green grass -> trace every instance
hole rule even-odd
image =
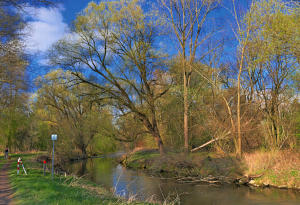
[[[20,167],[20,175],[17,175],[16,171],[17,161],[17,155],[12,157],[13,163],[11,164],[10,179],[12,185],[15,192],[14,203],[17,204],[27,205],[38,204],[61,204],[66,205],[71,204],[73,205],[86,204],[145,204],[143,203],[133,202],[129,203],[123,199],[113,196],[113,194],[103,188],[85,180],[69,176],[66,177],[62,176],[56,176],[54,180],[51,180],[51,176],[49,173],[44,177],[41,169],[41,165],[35,162],[32,155],[22,155],[24,165],[27,169],[28,175],[25,175]]]
[[[4,154],[0,154],[0,169],[1,171],[2,166],[8,162],[6,161],[8,160],[4,159]]]
[[[290,175],[294,177],[298,177],[300,173],[299,174],[299,170],[291,170],[290,173]]]
[[[21,175],[17,176],[12,171],[11,178],[13,187],[15,190],[16,204],[54,204],[93,204],[111,204],[117,201],[110,198],[102,196],[101,197],[97,195],[79,187],[72,187],[57,178],[53,182],[49,176],[44,177],[40,171],[36,170],[32,170],[26,175]]]
[[[255,179],[257,185],[258,184],[268,184],[272,186],[278,187],[297,188],[299,189],[299,184],[300,180],[299,175],[300,175],[300,171],[296,170],[281,170],[280,172],[276,172],[272,170],[267,170],[263,172],[263,176],[257,179]]]
[[[4,156],[0,156],[0,171],[2,167],[6,162],[6,160],[2,157]]]

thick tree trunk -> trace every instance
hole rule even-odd
[[[144,124],[144,125],[147,129],[152,135],[157,143],[158,148],[161,155],[165,154],[164,153],[164,149],[163,142],[161,138],[159,130],[157,124],[155,114],[155,112],[156,111],[152,110],[152,125],[150,122],[144,115],[140,115],[141,118]]]
[[[164,148],[162,140],[160,134],[159,130],[157,126],[157,123],[154,117],[153,124],[153,134],[157,143],[158,148],[161,155],[165,154],[164,153]]]
[[[84,176],[82,175],[86,174],[87,160],[82,160],[79,164],[80,168],[79,171],[78,175],[79,173],[79,176]]]
[[[84,144],[82,144],[81,149],[82,153],[82,157],[85,158],[87,157],[86,145]]]
[[[155,139],[157,143],[158,148],[161,155],[163,155],[165,153],[164,150],[163,141],[162,143],[161,137],[158,133],[156,137],[155,138]]]

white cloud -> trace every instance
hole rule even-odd
[[[44,52],[49,49],[51,45],[63,37],[69,30],[68,25],[64,22],[63,18],[62,13],[65,9],[63,7],[53,8],[49,8],[39,7],[41,8],[28,7],[25,12],[27,13],[28,22],[28,26],[25,31],[28,35],[24,39],[27,51],[31,53]]]
[[[37,60],[38,64],[44,66],[49,66],[50,64],[49,59],[45,58],[47,57],[42,57],[38,59]]]

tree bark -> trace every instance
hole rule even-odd
[[[164,147],[163,142],[161,138],[160,133],[158,128],[154,110],[152,110],[152,123],[150,123],[150,121],[145,116],[140,114],[141,120],[143,121],[144,125],[146,128],[151,134],[154,138],[157,143],[158,148],[161,155],[165,154],[164,153]]]
[[[240,101],[241,83],[241,77],[244,60],[245,50],[248,41],[249,31],[248,29],[247,34],[247,38],[245,42],[244,43],[241,54],[241,59],[239,67],[238,82],[237,95],[237,135],[238,133],[237,140],[237,147],[236,154],[238,158],[241,158],[242,152],[242,142],[241,129],[241,125],[240,108],[241,110]]]
[[[82,153],[82,157],[85,158],[87,157],[86,145],[84,144],[82,144],[81,149]]]
[[[188,95],[187,78],[185,70],[184,71],[184,148],[186,153],[188,153],[189,149],[189,135],[188,128],[189,130],[188,121],[188,107],[189,109]]]
[[[242,147],[240,146],[242,146],[241,141],[241,124],[240,120],[241,122],[240,115],[240,80],[241,76],[242,64],[241,64],[239,72],[238,79],[238,93],[236,94],[238,94],[237,98],[238,96],[237,109],[237,129],[238,133],[236,134],[238,134],[236,155],[237,155],[237,157],[241,158]],[[241,63],[243,62],[243,56],[242,54],[242,59]]]
[[[155,139],[157,143],[158,149],[159,149],[160,155],[164,155],[165,151],[164,150],[163,141],[162,143],[161,136],[160,137],[159,133],[157,133]]]
[[[164,147],[160,134],[157,124],[155,117],[153,121],[153,126],[155,139],[157,143],[158,148],[161,155],[165,154],[164,153]]]

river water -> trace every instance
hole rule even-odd
[[[245,186],[227,185],[223,185],[219,186],[202,184],[182,184],[170,179],[164,179],[157,177],[150,176],[142,171],[137,171],[128,169],[117,163],[111,158],[95,158],[69,164],[66,168],[67,171],[79,176],[84,176],[84,178],[88,179],[109,189],[114,190],[117,195],[127,198],[134,198],[140,200],[151,200],[162,201],[167,200],[172,201],[176,201],[180,204],[193,205],[237,205],[241,204],[250,205],[273,205],[277,204],[286,205],[300,205],[300,191],[264,188],[250,188]]]

